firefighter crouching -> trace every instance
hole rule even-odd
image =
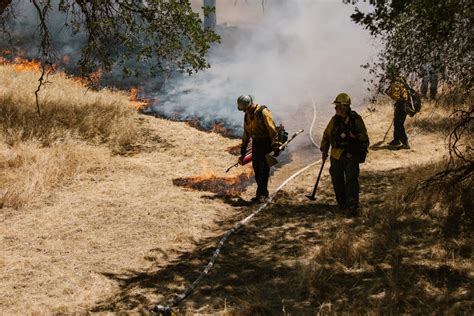
[[[257,185],[256,197],[252,198],[252,202],[259,203],[263,203],[269,195],[268,188],[268,183],[270,171],[270,167],[265,159],[265,155],[273,151],[276,157],[279,153],[277,148],[282,144],[276,140],[277,130],[271,114],[270,110],[264,106],[254,103],[253,96],[249,95],[240,95],[237,100],[237,104],[238,110],[245,112],[244,123],[244,129],[241,147],[241,154],[239,161],[241,164],[246,154],[246,149],[251,139],[252,141],[252,164]]]
[[[331,119],[324,132],[320,147],[324,161],[328,156],[329,149],[331,146],[330,161],[331,161],[330,172],[338,206],[341,211],[346,212],[351,216],[357,216],[359,203],[359,163],[365,161],[369,140],[366,128],[364,123],[362,117],[350,109],[351,99],[346,93],[340,93],[334,101],[336,114]]]

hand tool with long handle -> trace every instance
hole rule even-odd
[[[315,196],[316,192],[319,182],[322,171],[325,163],[326,159],[324,159],[323,158],[322,163],[317,179],[313,190],[311,195],[306,195],[307,198],[313,201],[315,200]]]

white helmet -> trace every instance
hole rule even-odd
[[[246,111],[247,108],[253,104],[253,96],[249,95],[242,95],[238,97],[237,102],[237,106],[238,110],[242,111]]]

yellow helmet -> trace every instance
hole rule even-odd
[[[339,93],[333,103],[335,104],[339,104],[349,106],[351,105],[351,100],[348,94],[344,93]]]

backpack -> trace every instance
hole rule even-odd
[[[370,145],[366,142],[362,142],[358,140],[353,140],[349,142],[346,141],[346,143],[343,147],[342,145],[343,149],[345,147],[347,151],[353,154],[358,154],[359,158],[359,163],[364,163],[366,159],[368,152],[368,145]],[[354,111],[349,112],[350,124],[347,128],[347,130],[343,131],[347,136],[356,125],[355,121],[359,115]],[[337,136],[335,136],[336,140],[338,143]]]
[[[284,143],[288,140],[288,134],[282,124],[280,124],[277,128],[277,133],[272,141],[273,143],[280,144],[280,145]],[[264,105],[261,105],[259,109],[256,111],[256,115],[259,120],[264,124],[263,119],[263,110],[268,108]]]
[[[405,110],[406,114],[412,117],[417,113],[421,111],[422,106],[421,97],[419,93],[418,93],[403,80],[404,81],[402,81],[405,87],[408,92],[410,100],[409,101],[411,102],[406,103]]]

